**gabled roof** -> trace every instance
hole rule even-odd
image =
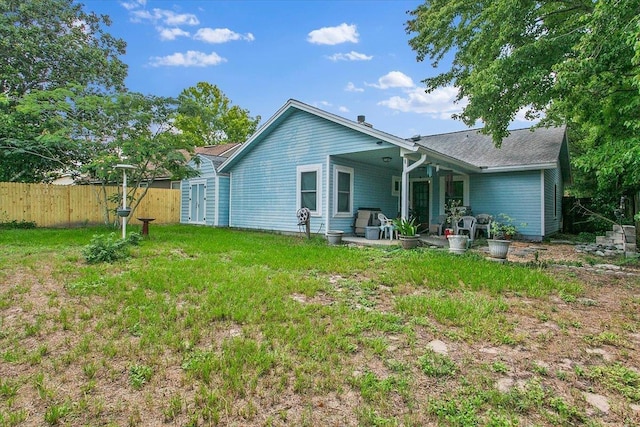
[[[491,136],[481,134],[478,129],[415,138],[403,139],[379,130],[365,124],[347,119],[293,99],[290,99],[242,145],[236,147],[232,155],[218,168],[218,172],[226,172],[239,160],[283,121],[296,111],[303,111],[378,139],[409,151],[425,153],[435,159],[439,158],[450,164],[456,165],[469,172],[495,172],[513,170],[528,170],[554,168],[560,160],[564,179],[570,182],[569,162],[565,128],[561,127],[511,130],[509,136],[503,140],[501,149],[495,148]]]
[[[196,146],[194,150],[195,154],[200,154],[209,156],[213,156],[228,157],[234,153],[241,145],[241,143],[226,143],[228,144],[211,145],[209,146],[197,147]]]
[[[383,132],[361,123],[344,118],[296,100],[290,99],[262,126],[220,167],[220,171],[226,171],[249,151],[253,145],[257,143],[266,136],[281,122],[297,110],[306,112],[357,131],[371,136],[380,140],[415,152],[417,148],[414,142]]]
[[[552,168],[557,166],[558,161],[562,162],[562,167],[568,171],[568,153],[565,127],[549,127],[551,128],[519,129],[510,131],[510,135],[503,140],[500,148],[496,148],[490,135],[484,135],[477,129],[421,137],[413,139],[418,145],[437,152],[466,162],[489,172],[494,172],[502,170],[527,170]]]
[[[216,156],[204,154],[198,154],[198,155],[211,161],[213,167],[217,170],[222,163],[228,159],[228,157],[220,156]]]

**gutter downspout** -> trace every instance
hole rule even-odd
[[[326,161],[325,189],[326,211],[326,219],[325,236],[330,229],[330,219],[331,215],[330,204],[330,193],[329,189],[330,181],[330,160],[331,156],[327,154]]]
[[[421,154],[420,159],[413,163],[414,164],[409,165],[409,158],[404,155],[408,153],[401,150],[401,155],[403,158],[402,185],[401,192],[401,217],[404,219],[408,219],[409,215],[409,173],[415,169],[425,163],[427,157],[426,154]]]
[[[540,222],[541,226],[540,235],[543,240],[546,233],[545,206],[545,201],[546,197],[545,190],[545,171],[541,170],[540,182],[541,188],[541,198],[540,202],[541,208],[541,220]]]

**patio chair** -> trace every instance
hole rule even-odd
[[[430,233],[436,233],[440,236],[444,234],[444,230],[446,225],[447,217],[446,215],[439,215],[432,219],[430,229]]]
[[[477,221],[475,217],[471,216],[463,216],[456,225],[455,234],[464,234],[468,233],[470,240],[474,240],[476,229],[476,223]]]
[[[486,237],[489,239],[491,236],[491,228],[492,216],[488,214],[479,214],[475,216],[477,221],[476,224],[476,234],[478,234],[481,230],[485,232]]]
[[[380,237],[389,238],[391,241],[394,237],[397,238],[397,230],[396,230],[392,220],[391,220],[382,213],[378,213],[378,218],[380,222]]]

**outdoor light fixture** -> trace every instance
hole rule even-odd
[[[383,157],[382,158],[383,162],[388,163],[392,160],[392,158],[387,156]]]
[[[126,199],[127,195],[127,179],[126,170],[128,169],[132,170],[136,167],[128,164],[117,164],[114,168],[123,170],[123,188],[122,207],[117,210],[118,216],[122,217],[122,239],[126,239],[126,228],[127,218],[130,212],[130,208],[127,208],[127,203]]]

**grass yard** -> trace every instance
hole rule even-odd
[[[0,230],[0,426],[85,425],[98,426],[203,425],[244,426],[527,426],[640,425],[640,276],[583,274],[580,269],[492,263],[473,253],[458,257],[439,250],[420,249],[411,251],[326,245],[323,240],[206,227],[153,225],[150,237],[133,249],[131,258],[111,263],[87,264],[81,252],[94,235],[111,232],[96,228],[69,230]]]

